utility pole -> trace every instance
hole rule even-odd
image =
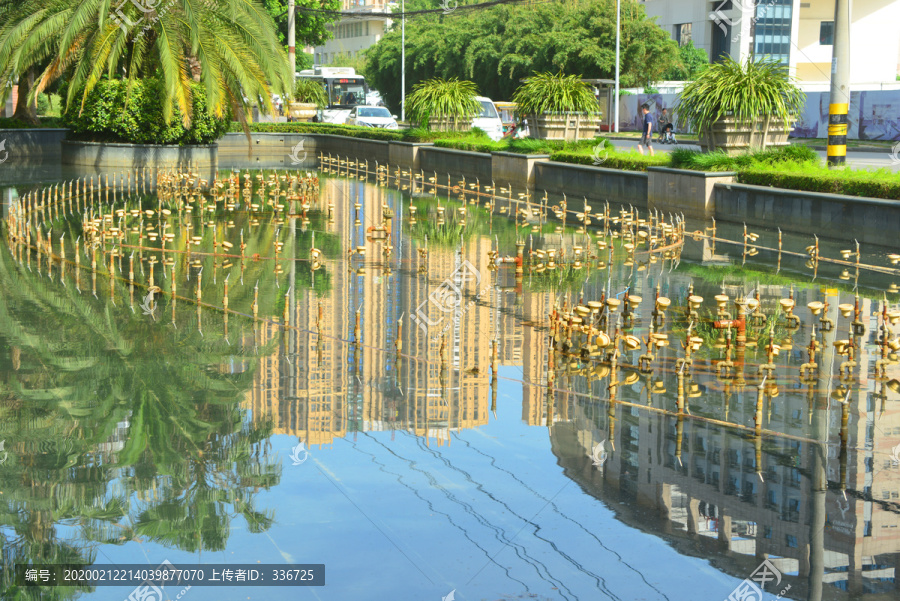
[[[619,90],[620,80],[620,18],[621,0],[617,0],[616,5],[616,30],[615,85],[614,113],[615,133],[619,133],[619,98],[620,94]]]
[[[835,5],[833,51],[829,114],[827,157],[828,167],[834,169],[844,166],[846,162],[846,142],[849,125],[848,117],[850,98],[850,0],[836,0]]]
[[[296,39],[295,16],[295,0],[288,0],[288,50],[291,74],[291,81],[293,82],[296,75]]]
[[[405,123],[405,73],[406,69],[405,60],[405,4],[404,0],[401,0],[401,47],[401,64],[402,62],[401,71],[401,121]]]

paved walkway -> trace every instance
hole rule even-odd
[[[894,161],[888,150],[882,152],[860,151],[849,149],[847,157],[847,164],[854,168],[861,169],[887,168],[895,172],[900,172],[900,161]],[[616,148],[637,149],[637,141],[613,139],[612,143]],[[676,147],[672,145],[660,144],[653,143],[654,152],[668,152]],[[688,144],[682,144],[678,146],[700,151],[699,146]],[[826,151],[816,151],[824,161],[827,156]]]

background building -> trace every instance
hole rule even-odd
[[[335,36],[321,46],[316,46],[313,51],[314,65],[329,65],[341,54],[353,59],[362,51],[377,43],[390,27],[391,21],[387,16],[391,11],[390,3],[377,0],[343,0],[342,11],[355,13],[352,17],[346,16],[339,21],[326,27]]]
[[[834,27],[834,0],[713,0],[643,0],[648,16],[657,17],[657,23],[681,44],[692,40],[695,46],[706,50],[712,60],[724,53],[741,61],[749,55],[772,57],[788,64],[801,82],[827,82],[830,73]],[[895,0],[855,0],[851,5],[851,81],[852,85],[895,83],[900,67],[900,3]]]

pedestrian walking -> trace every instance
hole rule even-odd
[[[643,116],[643,121],[642,136],[638,146],[638,149],[643,156],[644,152],[643,146],[647,147],[650,156],[654,156],[654,151],[652,147],[652,134],[654,122],[653,118],[649,112],[649,106],[643,104],[642,108]]]

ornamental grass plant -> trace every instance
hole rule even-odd
[[[412,92],[406,99],[411,121],[423,127],[428,127],[430,121],[436,120],[440,129],[452,129],[456,130],[470,121],[481,106],[476,99],[478,92],[475,82],[453,78],[447,79],[433,78],[415,85]]]

